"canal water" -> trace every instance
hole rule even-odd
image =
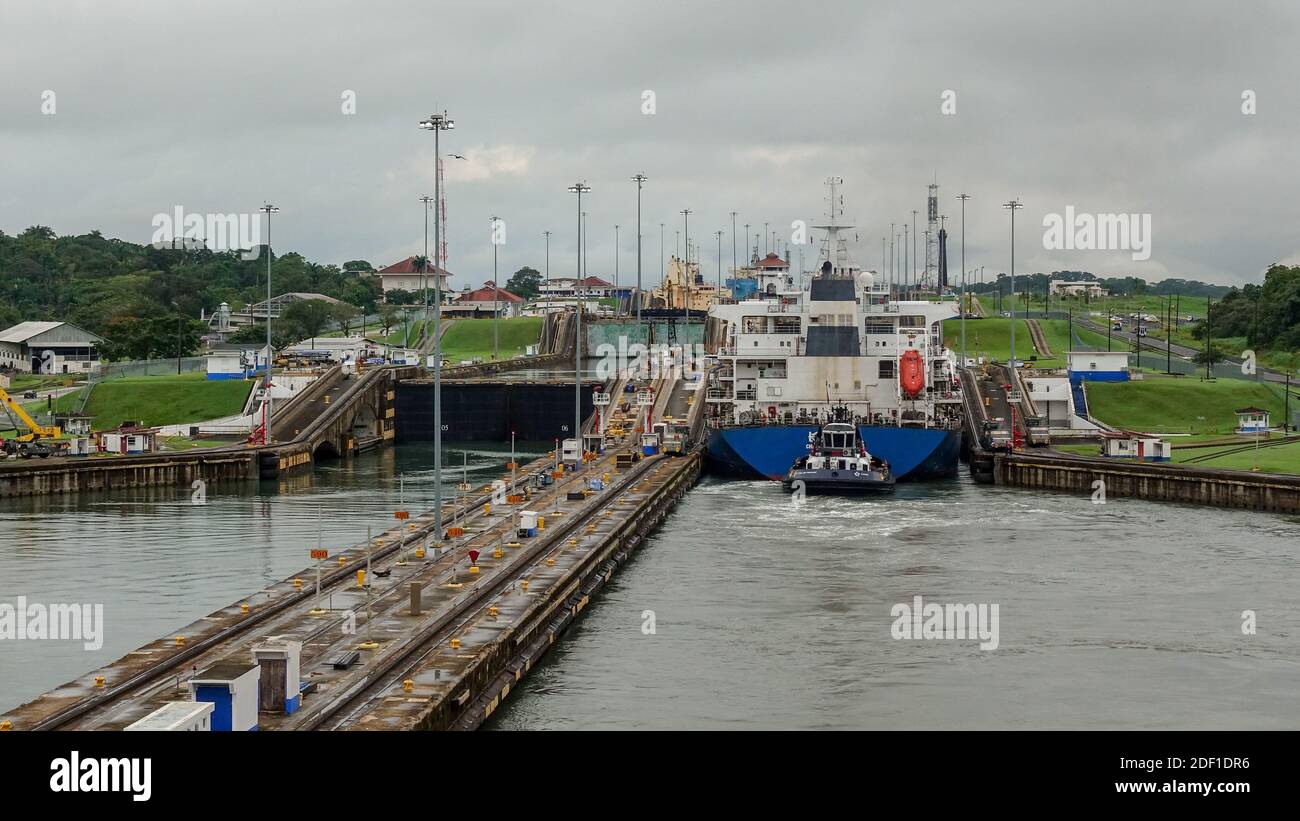
[[[965,728],[1300,728],[1300,601],[1299,518],[1115,499],[1097,506],[1087,497],[978,486],[965,479],[900,487],[891,499],[810,498],[797,506],[774,483],[703,480],[488,723],[490,729]],[[104,603],[107,638],[93,653],[72,642],[0,641],[0,709],[22,702],[306,566],[322,517],[327,548],[364,541],[367,526],[386,528],[398,506],[399,475],[405,475],[405,507],[419,511],[432,499],[431,448],[415,442],[330,465],[272,486],[213,486],[204,505],[192,505],[189,490],[164,489],[0,502],[0,604],[26,595],[28,601]],[[892,609],[917,597],[929,604],[998,606],[997,648],[981,650],[979,639],[894,639]],[[499,476],[509,450],[491,445],[467,450],[471,483]],[[1255,633],[1243,633],[1243,611],[1254,611]],[[448,449],[448,463],[459,464],[462,452]]]
[[[0,604],[15,604],[20,595],[30,604],[103,604],[104,646],[94,651],[75,641],[0,640],[0,710],[11,707],[102,665],[313,564],[308,552],[317,545],[318,531],[327,550],[365,543],[368,527],[377,534],[395,523],[394,512],[404,508],[415,514],[433,508],[433,443],[411,443],[362,454],[354,459],[325,462],[312,473],[291,476],[274,483],[222,483],[208,486],[204,504],[195,504],[191,488],[142,488],[104,493],[0,500]],[[454,498],[463,475],[476,489],[503,475],[510,458],[510,444],[474,443],[467,448],[445,446],[444,498]],[[551,443],[520,442],[516,451],[522,463],[548,450]]]

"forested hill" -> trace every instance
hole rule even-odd
[[[106,353],[110,358],[175,355],[178,320],[185,320],[185,348],[193,349],[203,328],[198,321],[200,308],[211,314],[222,302],[236,310],[266,298],[266,256],[244,261],[237,252],[215,252],[204,249],[162,249],[106,238],[98,232],[76,236],[57,236],[45,226],[33,226],[14,237],[0,230],[0,328],[31,320],[59,320],[73,323],[109,339]],[[370,271],[368,261],[346,262],[343,269],[306,260],[296,252],[272,257],[273,292],[306,291],[333,297],[371,313],[381,294],[380,281]]]
[[[238,252],[162,249],[106,238],[97,231],[85,235],[57,237],[48,227],[34,226],[15,236],[0,231],[0,328],[28,320],[65,320],[112,339],[114,326],[122,326],[127,321],[169,319],[174,330],[178,315],[196,320],[202,308],[210,313],[223,301],[237,309],[266,298],[266,257],[244,261]],[[372,311],[381,293],[378,277],[311,262],[294,252],[272,257],[273,292],[315,292],[336,298],[360,308]],[[344,267],[369,270],[367,262],[348,263]]]

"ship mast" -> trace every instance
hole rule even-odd
[[[817,264],[817,274],[821,275],[828,260],[831,266],[830,275],[837,278],[851,276],[858,269],[848,252],[847,240],[840,237],[840,232],[855,226],[840,224],[839,219],[842,215],[842,195],[837,195],[837,188],[843,185],[843,179],[832,175],[825,182],[829,189],[828,218],[826,224],[812,226],[817,229],[826,231],[826,238],[822,245]]]

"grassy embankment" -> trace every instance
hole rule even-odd
[[[150,426],[157,426],[210,420],[240,413],[254,382],[239,380],[207,380],[203,371],[178,375],[110,379],[96,385],[84,411],[93,417],[92,424],[96,430],[112,429],[126,421],[141,421]],[[54,410],[59,411],[75,409],[81,400],[82,389],[54,399]],[[25,405],[29,412],[45,410],[46,403],[42,401]],[[4,435],[13,435],[12,429]]]
[[[1236,417],[1233,411],[1248,405],[1269,410],[1276,425],[1282,421],[1285,403],[1281,386],[1252,381],[1223,379],[1208,383],[1189,377],[1149,377],[1143,380],[1124,383],[1088,383],[1089,410],[1093,416],[1115,427],[1143,432],[1191,434],[1170,439],[1174,447],[1172,462],[1178,464],[1208,456],[1213,457],[1195,464],[1207,467],[1248,470],[1258,467],[1261,471],[1300,474],[1300,436],[1287,445],[1254,449],[1255,437],[1235,435]],[[1058,450],[1085,455],[1098,455],[1096,445],[1061,445]],[[1300,391],[1293,391],[1291,406],[1293,410],[1300,408]],[[1269,438],[1260,438],[1260,444],[1278,441],[1279,433]]]
[[[445,333],[442,340],[442,348],[445,358],[453,364],[479,357],[488,362],[493,355],[493,319],[463,319],[455,321]],[[539,341],[544,320],[544,317],[518,317],[498,320],[500,358],[504,360],[525,352],[526,347]]]
[[[1040,320],[1039,324],[1052,353],[1052,358],[1041,356],[1034,348],[1028,325],[1023,319],[988,318],[966,321],[966,347],[968,356],[983,356],[998,362],[1010,361],[1010,345],[1011,323],[1015,321],[1016,349],[1017,358],[1032,366],[1049,368],[1066,367],[1065,353],[1080,346],[1069,339],[1070,324],[1068,320]],[[1104,350],[1106,346],[1105,337],[1083,328],[1076,322],[1073,327],[1074,333],[1084,347]],[[960,320],[951,319],[944,322],[945,343],[955,351],[960,350],[961,331]]]

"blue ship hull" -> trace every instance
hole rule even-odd
[[[707,455],[711,469],[748,478],[782,479],[798,457],[806,455],[809,434],[818,430],[814,425],[766,425],[762,426],[723,428],[709,432]],[[957,474],[961,432],[954,430],[876,426],[859,426],[859,431],[869,452],[885,460],[897,480],[912,481],[949,477]]]

